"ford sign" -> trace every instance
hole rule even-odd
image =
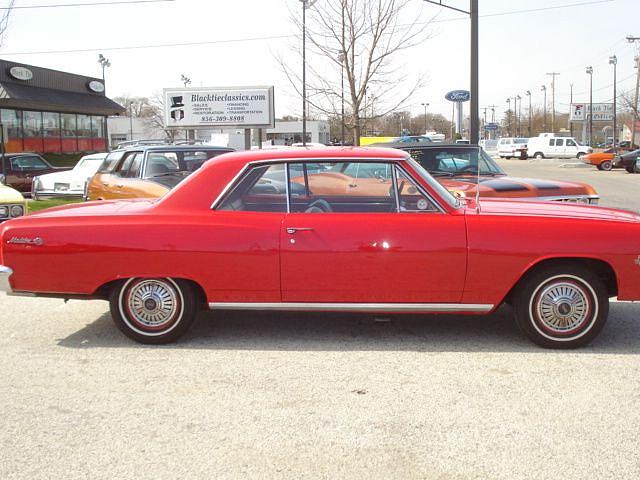
[[[466,102],[470,100],[470,92],[466,90],[454,90],[449,92],[445,95],[445,99],[454,102]]]

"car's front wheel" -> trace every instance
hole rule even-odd
[[[544,347],[565,349],[579,347],[589,343],[602,329],[607,320],[609,304],[607,289],[600,277],[582,266],[569,264],[553,266],[536,272],[523,279],[514,299],[514,309],[516,322],[521,330],[534,342]]]
[[[534,158],[537,159],[541,159],[545,158],[543,153],[541,152],[537,152],[534,154]]]
[[[132,278],[115,286],[111,291],[110,298],[110,307],[112,318],[119,329],[130,338],[138,342],[146,344],[161,344],[173,342],[186,332],[195,319],[197,311],[196,295],[190,283],[183,280],[167,278]]]
[[[613,166],[613,162],[609,160],[602,162],[601,165],[600,164],[602,170],[608,171],[612,170]]]

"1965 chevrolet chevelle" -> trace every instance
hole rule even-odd
[[[127,336],[144,343],[165,343],[175,340],[189,328],[199,308],[234,309],[488,314],[505,301],[513,305],[517,324],[532,341],[547,347],[567,348],[580,346],[592,340],[606,323],[609,296],[631,301],[640,299],[640,215],[592,206],[485,199],[477,206],[472,199],[456,199],[404,152],[391,149],[327,148],[233,153],[214,158],[159,201],[105,201],[56,208],[6,222],[1,227],[0,286],[9,293],[70,298],[108,298],[115,323]]]

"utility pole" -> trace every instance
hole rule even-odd
[[[632,137],[630,143],[632,147],[635,143],[637,124],[639,119],[638,110],[638,99],[640,87],[640,48],[638,54],[634,59],[635,61],[635,67],[637,70],[636,84],[635,91],[634,103],[632,109],[633,118],[632,119]],[[629,43],[635,43],[640,42],[640,37],[628,36],[626,38]]]
[[[613,65],[614,74],[613,87],[613,132],[612,147],[616,153],[617,141],[616,142],[617,134],[617,73],[617,57],[614,53],[614,55],[609,57],[609,64]],[[605,139],[605,145],[606,143],[606,137]]]
[[[590,95],[589,106],[590,104],[589,113],[588,123],[589,137],[589,146],[592,146],[593,140],[592,136],[593,124],[593,95],[592,97],[593,89],[592,87],[593,83],[592,81],[593,77],[593,70],[592,66],[586,67],[586,72],[590,77]]]
[[[571,111],[568,120],[571,137],[573,137],[574,136],[573,131],[573,123],[571,120]],[[573,83],[571,83],[570,86],[570,110],[573,103]]]
[[[508,127],[508,132],[509,136],[512,136],[511,123],[511,99],[510,97],[506,99],[506,100],[508,107],[507,113]]]
[[[547,131],[546,130],[546,118],[547,112],[546,89],[547,91],[546,85],[542,85],[541,89],[543,92],[543,99],[544,97],[543,104],[543,132]]]
[[[529,102],[528,113],[528,136],[532,138],[532,110],[531,105],[532,107],[531,98],[531,91],[527,89],[526,94],[528,97]]]
[[[185,89],[190,83],[191,85],[191,79],[183,74],[181,74],[181,81],[183,84]],[[188,143],[189,139],[189,130],[187,129],[185,129],[185,139]],[[195,135],[194,133],[194,137],[195,139]]]
[[[555,77],[560,74],[557,72],[550,72],[546,74],[552,76],[551,88],[552,90],[552,132],[555,133]]]
[[[517,121],[517,136],[520,137],[521,135],[521,101],[522,99],[520,95],[516,95],[516,101]]]

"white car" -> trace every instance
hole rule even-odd
[[[528,156],[538,159],[547,158],[580,158],[585,155],[592,153],[593,149],[591,147],[582,145],[573,137],[560,137],[556,136],[552,133],[542,133],[537,137],[533,137],[528,140]]]
[[[522,159],[527,159],[527,147],[528,139],[524,138],[503,137],[498,140],[497,147],[497,152],[500,158],[512,159],[510,158],[515,157]]]
[[[85,156],[81,158],[73,169],[60,172],[51,173],[35,177],[32,183],[32,199],[36,200],[44,198],[61,197],[80,197],[84,196],[85,182],[95,174],[107,155],[107,153],[98,153]]]

